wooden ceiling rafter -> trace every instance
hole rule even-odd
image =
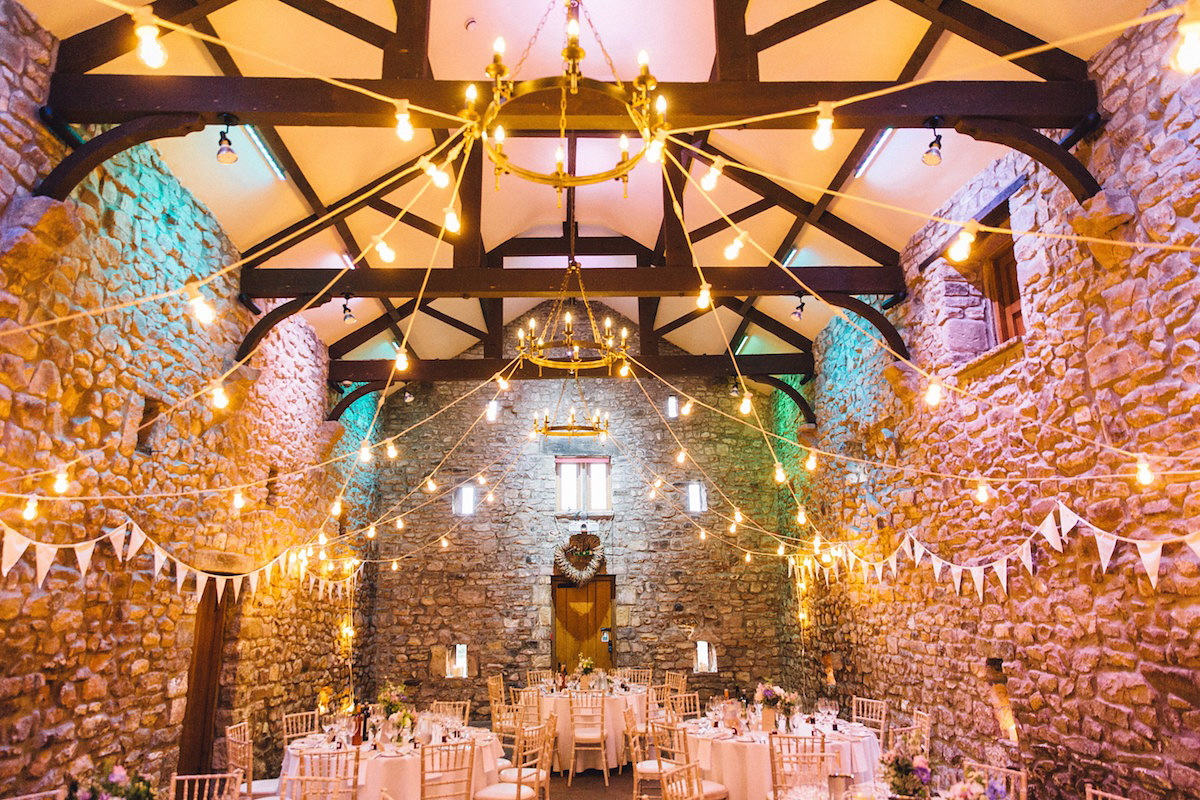
[[[784,42],[872,3],[875,0],[825,0],[813,6],[784,18],[750,35],[749,39],[757,58],[757,53]]]
[[[399,324],[412,314],[417,305],[415,300],[409,300],[399,307],[395,307],[388,298],[379,298],[386,301],[384,313],[351,331],[345,336],[330,344],[327,348],[331,359],[339,359],[376,336],[391,329],[397,334]],[[411,359],[419,360],[410,347],[409,354]],[[402,340],[402,333],[397,340]]]
[[[372,21],[358,15],[328,0],[278,0],[284,4],[371,46],[381,49],[387,48],[394,40],[396,33]]]
[[[726,296],[714,299],[715,305],[727,308],[742,316],[750,324],[754,324],[782,341],[786,344],[803,352],[812,352],[812,340],[776,319],[749,304],[732,297]]]

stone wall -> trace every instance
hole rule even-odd
[[[0,480],[7,495],[0,519],[34,541],[68,543],[92,539],[131,519],[173,556],[202,569],[237,573],[256,567],[315,532],[353,459],[305,472],[310,464],[356,451],[366,422],[356,415],[339,424],[327,423],[326,350],[309,326],[297,317],[277,327],[253,358],[227,380],[231,408],[218,413],[208,403],[207,384],[232,365],[233,352],[255,319],[235,302],[237,272],[203,289],[220,313],[217,323],[202,329],[179,296],[13,334],[15,327],[180,287],[190,275],[208,275],[238,256],[214,219],[172,176],[151,147],[134,148],[95,171],[65,204],[29,196],[30,188],[64,153],[35,120],[53,62],[54,41],[12,0],[0,2],[0,258]],[[60,551],[42,588],[35,586],[32,548],[0,584],[0,781],[7,794],[61,786],[69,774],[84,775],[100,759],[113,758],[163,781],[175,768],[194,634],[195,606],[192,578],[178,595],[170,567],[155,579],[148,546],[129,563],[119,563],[107,542],[101,542],[83,579],[70,550]],[[251,598],[246,588],[231,611],[219,725],[238,715],[254,719],[263,767],[278,765],[280,714],[313,707],[319,684],[346,685],[346,654],[337,636],[350,604],[318,600],[279,574]],[[373,502],[373,475],[358,469],[347,492],[348,511],[361,521]],[[147,397],[180,410],[162,416],[138,442]],[[49,491],[55,470],[69,462],[70,488],[62,500]],[[20,511],[28,494],[42,496],[40,516],[29,523]],[[238,514],[225,487],[246,483],[246,507]],[[273,469],[277,479],[269,498],[265,481]]]
[[[947,243],[949,229],[934,223],[922,229],[902,252],[910,297],[889,313],[920,365],[973,398],[950,397],[934,410],[921,403],[924,381],[888,366],[890,361],[846,322],[834,322],[818,341],[819,378],[806,389],[818,410],[821,448],[905,467],[990,478],[996,497],[984,506],[972,500],[970,482],[828,463],[802,491],[825,536],[847,541],[864,559],[884,558],[911,532],[942,558],[962,564],[988,564],[1021,542],[1061,499],[1091,522],[1124,536],[1150,540],[1196,531],[1200,482],[1180,474],[1141,488],[1132,478],[1135,459],[1092,444],[1100,441],[1150,458],[1156,469],[1194,463],[1200,404],[1195,358],[1200,349],[1200,289],[1191,255],[1150,249],[1088,245],[1036,237],[1032,231],[1195,245],[1200,177],[1196,108],[1200,84],[1164,70],[1176,17],[1123,34],[1091,63],[1109,120],[1101,136],[1077,149],[1105,189],[1081,207],[1051,173],[1016,155],[1000,159],[936,213],[952,219],[967,219],[1021,173],[1031,179],[1010,201],[1026,333],[1021,342],[980,355],[981,296],[964,274],[941,258],[920,275],[915,266]],[[810,581],[787,602],[788,675],[811,695],[827,691],[846,701],[855,693],[888,699],[900,720],[919,707],[934,712],[934,755],[945,771],[966,757],[1027,768],[1033,798],[1082,798],[1085,781],[1136,798],[1180,798],[1200,795],[1200,571],[1195,554],[1182,545],[1166,545],[1157,590],[1153,589],[1133,546],[1121,543],[1105,574],[1092,538],[1077,530],[1060,555],[1035,539],[1032,577],[1015,560],[1010,564],[1008,597],[989,571],[984,602],[978,602],[968,573],[957,596],[945,576],[935,583],[928,558],[918,570],[903,556],[901,572],[878,583],[852,579]],[[824,685],[829,665],[837,686]]]
[[[387,510],[415,491],[397,510],[405,512],[405,528],[381,538],[370,646],[376,678],[412,681],[415,698],[423,705],[434,699],[472,699],[475,713],[486,714],[486,675],[502,673],[508,685],[524,686],[526,669],[551,667],[553,548],[568,539],[568,520],[556,518],[555,444],[528,440],[533,413],[546,408],[582,406],[574,385],[555,380],[513,381],[511,390],[498,393],[492,383],[401,439],[401,460],[380,466],[380,509]],[[591,441],[572,452],[612,456],[613,518],[591,521],[591,533],[599,531],[606,550],[606,573],[616,577],[615,648],[617,666],[654,666],[660,680],[665,669],[684,670],[702,694],[743,687],[779,674],[782,666],[777,598],[785,587],[786,571],[778,558],[757,557],[750,563],[718,538],[734,538],[743,547],[774,552],[775,541],[745,530],[731,537],[716,511],[732,514],[731,506],[709,485],[710,512],[695,518],[711,532],[704,542],[682,509],[681,490],[651,500],[648,480],[636,465],[644,462],[670,486],[701,478],[700,465],[749,518],[770,525],[775,510],[771,461],[757,431],[700,409],[671,421],[695,463],[676,465],[674,441],[634,380],[582,378],[580,383],[588,404],[610,411],[611,441],[604,446]],[[384,409],[384,432],[394,434],[471,390],[472,384],[411,385],[412,403],[395,394]],[[450,495],[432,497],[418,489],[444,455],[448,459],[435,478],[442,490],[485,470],[497,500],[466,519],[452,515]],[[679,382],[689,395],[736,414],[728,382],[691,379]],[[441,652],[456,643],[468,644],[470,678],[445,679]],[[717,646],[719,674],[691,674],[696,638]],[[643,375],[645,390],[663,413],[669,389]],[[499,421],[471,426],[494,394],[500,401]],[[391,570],[390,559],[429,545]],[[437,539],[463,521],[442,549]],[[502,483],[497,483],[510,461],[513,469]],[[504,341],[516,342],[511,327]]]

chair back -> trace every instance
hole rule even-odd
[[[994,783],[1002,787],[1010,800],[1027,800],[1028,784],[1027,772],[1023,769],[1014,769],[992,765],[985,763],[963,760],[964,775],[969,777],[973,773],[978,776],[985,789]]]
[[[496,733],[512,734],[521,725],[524,715],[524,707],[517,704],[501,704],[492,706],[492,730]]]
[[[168,800],[238,800],[240,794],[241,774],[236,770],[232,772],[197,775],[183,775],[173,774],[170,783],[171,788]]]
[[[463,741],[426,745],[421,748],[421,800],[470,800],[473,789],[473,774],[475,758],[475,739]]]
[[[254,758],[253,743],[250,737],[248,723],[244,721],[226,727],[227,768],[231,770],[240,770],[247,788],[251,787],[253,783],[253,764]]]
[[[912,724],[907,726],[899,727],[893,725],[888,727],[888,745],[889,749],[896,747],[900,742],[916,741],[915,748],[917,752],[928,754],[930,749],[932,718],[931,713],[915,710],[912,716]]]
[[[318,776],[282,775],[280,778],[278,800],[338,800],[341,788],[338,779],[332,777]]]
[[[285,714],[283,718],[284,746],[296,739],[318,731],[318,712],[314,710],[307,712],[300,712],[292,714]]]
[[[695,763],[688,763],[668,769],[661,773],[660,781],[663,800],[704,800],[703,787],[699,771],[699,766]]]
[[[524,724],[538,724],[541,720],[540,716],[542,695],[540,689],[536,687],[528,687],[519,690],[515,690],[517,695],[516,702],[522,709],[523,720]]]
[[[811,736],[788,735],[772,732],[769,736],[769,743],[771,759],[771,777],[775,797],[782,797],[789,789],[799,786],[820,786],[827,785],[829,771],[837,755],[826,751],[824,737],[818,734]]]
[[[59,789],[49,790],[5,798],[5,800],[62,800],[66,797],[67,791],[64,787]]]
[[[666,707],[667,700],[672,694],[669,687],[665,684],[650,685],[647,690],[647,719],[665,719]]]
[[[530,783],[530,779],[534,779],[540,782],[540,774],[537,774],[543,758],[543,753],[548,724],[524,726],[517,731],[513,750],[512,767],[518,771],[517,783]]]
[[[648,686],[652,684],[653,676],[653,669],[635,668],[628,668],[626,678],[628,682]]]
[[[674,694],[666,699],[666,703],[669,714],[673,714],[675,721],[683,721],[694,718],[700,718],[700,710],[699,697],[697,692]]]
[[[1130,798],[1112,793],[1107,792],[1095,789],[1090,783],[1086,785],[1086,800],[1130,800]]]
[[[488,688],[489,705],[494,706],[504,704],[506,699],[505,694],[504,679],[502,674],[488,676],[487,682]]]
[[[360,753],[360,748],[353,747],[344,749],[326,749],[307,751],[300,754],[300,775],[333,779],[338,785],[338,798],[354,800],[357,796]]]
[[[873,730],[877,735],[880,742],[884,744],[888,706],[888,702],[884,700],[877,700],[854,695],[852,706],[852,721],[863,725]]]
[[[453,717],[461,721],[462,725],[466,726],[469,722],[470,701],[434,701],[431,706],[432,713],[449,716]]]
[[[638,730],[635,713],[631,707],[626,706],[623,712],[625,732],[628,750],[632,763],[637,764],[646,760],[646,749],[642,734]]]
[[[541,669],[527,670],[527,677],[526,686],[532,688],[540,687],[543,683],[554,679],[555,675],[554,670]]]
[[[685,765],[691,761],[686,729],[681,723],[653,722],[649,726],[651,739],[656,751],[656,756],[661,772],[670,767]]]
[[[669,689],[671,693],[679,693],[686,692],[687,686],[687,675],[682,672],[673,672],[669,671],[665,673],[664,682]]]
[[[573,690],[569,694],[569,701],[572,726],[573,730],[586,729],[595,729],[604,730],[605,696],[602,692]]]

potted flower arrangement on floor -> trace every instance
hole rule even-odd
[[[919,751],[915,756],[909,753],[919,750],[914,744],[903,739],[881,756],[884,780],[890,788],[892,800],[906,800],[910,798],[926,798],[930,797],[931,768],[927,756]]]
[[[109,764],[98,768],[92,778],[83,780],[72,778],[69,783],[66,800],[106,800],[110,798],[123,798],[127,800],[155,800],[155,791],[151,784],[134,770],[127,770],[124,766]]]

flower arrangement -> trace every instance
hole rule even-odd
[[[769,684],[764,684],[760,682],[757,686],[754,697],[754,702],[765,707],[773,708],[779,705],[788,693],[780,686]]]
[[[797,708],[800,701],[799,692],[785,692],[782,697],[780,703],[781,710],[784,716],[790,718]]]
[[[592,674],[595,668],[593,659],[585,657],[581,655],[578,660],[577,667],[577,671],[582,675],[588,675]]]
[[[69,783],[66,800],[109,800],[113,798],[123,798],[127,800],[155,800],[155,791],[150,782],[135,771],[127,770],[123,765],[102,765],[90,780],[82,781],[72,778]]]
[[[881,763],[884,769],[884,778],[894,795],[909,797],[928,797],[932,773],[927,756],[922,754],[910,757],[907,743],[903,741],[898,743],[881,757]]]
[[[377,700],[389,722],[400,728],[407,726],[412,727],[415,723],[415,711],[403,689],[400,685],[388,680],[380,691]]]
[[[951,786],[949,790],[938,796],[947,800],[1008,800],[1008,793],[1003,780],[997,779],[984,783],[985,778],[973,770],[964,775],[964,779]]]

